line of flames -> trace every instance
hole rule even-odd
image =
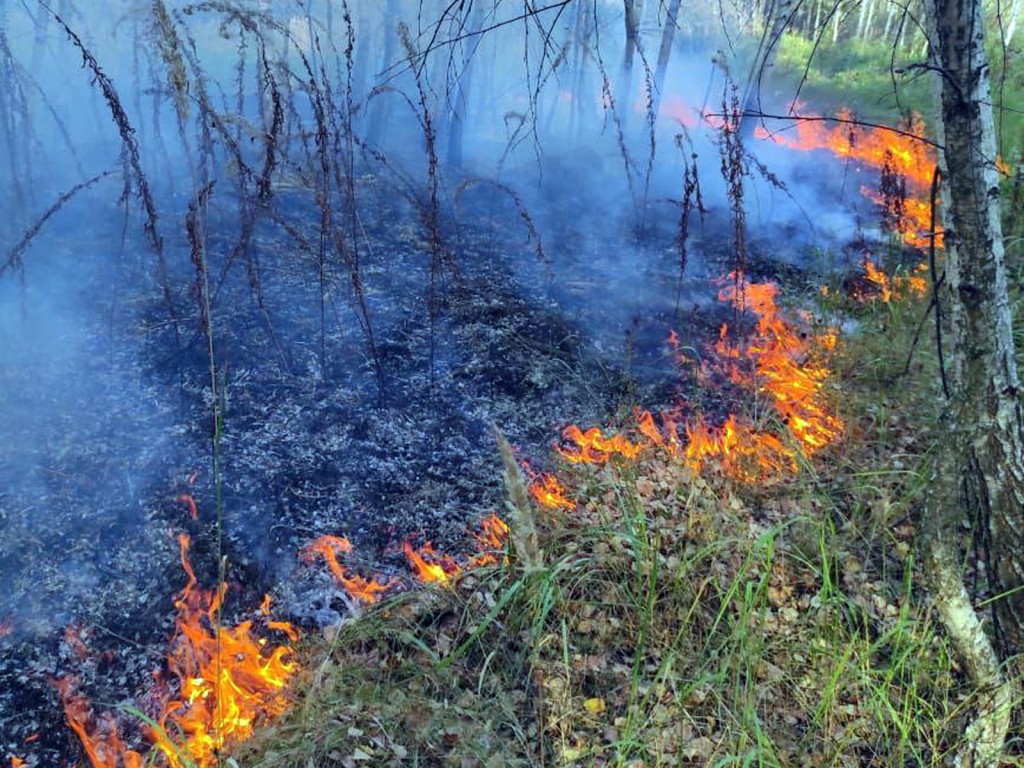
[[[479,551],[462,564],[453,556],[437,551],[429,540],[417,548],[410,539],[403,543],[402,550],[415,580],[423,584],[449,584],[463,574],[466,570],[500,562],[509,532],[508,525],[495,514],[481,520],[479,531],[472,534]],[[302,559],[310,563],[322,557],[337,582],[352,599],[364,604],[376,604],[384,595],[406,585],[402,578],[375,574],[367,577],[360,574],[354,563],[343,562],[342,558],[352,554],[353,546],[347,538],[333,535],[324,535],[309,543],[301,552]]]
[[[932,208],[930,191],[936,166],[936,153],[926,138],[925,126],[920,115],[915,114],[895,129],[857,124],[851,111],[845,108],[838,110],[835,121],[828,121],[813,113],[800,112],[798,104],[791,107],[793,123],[782,130],[770,131],[763,126],[755,127],[755,136],[787,148],[802,151],[826,150],[838,158],[850,160],[860,166],[890,173],[905,181],[906,188],[888,196],[866,184],[860,187],[860,193],[882,207],[890,224],[907,244],[920,248],[928,246],[932,239]],[[941,228],[937,224],[934,236],[936,246],[941,248],[943,243]]]
[[[719,299],[757,316],[755,331],[739,342],[731,339],[724,325],[714,348],[716,358],[695,373],[699,379],[722,373],[732,383],[768,400],[784,430],[772,429],[731,414],[719,425],[710,424],[697,414],[681,421],[675,413],[662,414],[659,428],[650,412],[641,412],[635,426],[638,439],[569,425],[556,452],[571,464],[603,464],[612,459],[634,460],[648,447],[657,447],[699,472],[712,463],[737,480],[749,482],[796,472],[801,456],[809,457],[834,441],[844,428],[841,420],[826,409],[821,390],[830,370],[815,359],[835,345],[835,333],[807,336],[783,319],[776,304],[777,287],[770,283],[756,284],[736,276],[720,291]],[[171,768],[183,768],[183,756],[200,768],[212,766],[225,743],[248,739],[258,718],[278,715],[289,706],[283,690],[296,668],[287,645],[270,647],[247,620],[233,628],[221,626],[218,619],[226,584],[211,593],[200,589],[187,557],[188,537],[180,537],[181,562],[189,581],[175,604],[178,614],[167,670],[177,682],[178,695],[165,702],[149,740]],[[795,135],[755,130],[759,137],[801,151],[825,150],[876,169],[886,167],[908,180],[911,190],[895,212],[896,227],[908,244],[922,247],[930,241],[931,201],[924,198],[936,161],[929,145],[913,137],[924,135],[921,120],[916,116],[899,132],[842,123],[830,126],[823,121],[796,120]],[[76,692],[77,680],[70,676],[56,682],[70,727],[79,737],[93,768],[141,768],[145,757],[123,745],[113,714],[93,717],[87,700]],[[482,551],[464,563],[436,550],[429,541],[419,547],[406,540],[402,549],[417,582],[447,584],[470,568],[497,562],[508,536],[508,526],[495,515],[485,519],[476,538]],[[323,558],[336,580],[352,598],[367,604],[376,602],[401,582],[397,577],[363,576],[343,562],[353,549],[347,538],[325,535],[306,546],[301,555],[307,561]],[[910,294],[923,295],[927,287],[919,269],[913,275],[891,278],[865,259],[866,278],[884,302]],[[542,508],[571,510],[576,506],[554,474],[534,473],[527,467],[530,494]],[[265,625],[295,641],[298,634],[289,623],[267,621]],[[199,517],[193,497],[183,493],[175,500],[188,506],[191,519]],[[882,206],[891,203],[865,185],[861,192]],[[25,761],[11,755],[11,768],[20,768]],[[0,637],[12,631],[10,624],[0,624]],[[840,122],[853,119],[848,111],[839,111]],[[680,106],[667,101],[662,109],[679,111]],[[171,733],[181,736],[181,744],[173,743]],[[941,232],[936,232],[936,245],[941,247]],[[687,111],[684,122],[696,122]]]
[[[711,462],[721,467],[726,474],[741,481],[762,481],[797,471],[800,456],[808,457],[829,445],[842,433],[843,421],[828,410],[823,387],[830,372],[823,359],[835,346],[838,337],[831,329],[813,336],[785,320],[776,302],[778,290],[774,283],[750,283],[741,275],[731,274],[719,292],[719,300],[756,317],[756,325],[738,341],[731,338],[727,324],[722,326],[712,362],[701,363],[696,373],[699,380],[724,379],[770,405],[775,417],[756,423],[731,413],[721,424],[710,424],[700,413],[682,419],[677,413],[663,414],[660,429],[649,411],[641,412],[636,425],[637,440],[621,435],[606,435],[596,427],[584,431],[573,424],[564,430],[558,453],[570,463],[603,464],[614,458],[632,461],[647,447],[658,447],[699,473]],[[564,492],[547,477],[542,490],[534,490],[534,498],[545,506],[562,506],[547,500],[564,498]],[[686,439],[679,436],[681,426]]]

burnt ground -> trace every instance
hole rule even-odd
[[[656,217],[639,244],[627,215],[605,211],[583,220],[571,212],[594,207],[570,196],[548,210],[541,256],[508,197],[479,190],[460,199],[458,221],[442,221],[446,252],[430,295],[430,250],[415,208],[370,174],[360,180],[361,269],[384,386],[381,392],[343,263],[328,264],[323,310],[317,260],[270,221],[259,225],[252,246],[258,261],[230,259],[239,228],[228,213],[212,213],[208,228],[217,383],[223,397],[221,546],[229,561],[229,615],[253,611],[264,591],[277,593],[280,613],[307,628],[338,621],[345,608],[325,571],[300,564],[296,553],[306,541],[327,532],[347,535],[368,567],[384,572],[404,570],[394,545],[411,536],[451,552],[465,551],[469,525],[501,507],[500,470],[490,426],[497,425],[525,459],[542,468],[565,423],[595,424],[637,405],[654,408],[675,402],[679,383],[665,340],[673,327],[693,346],[713,336],[722,318],[710,280],[731,267],[729,224],[714,214],[693,230],[686,279],[680,285],[674,216]],[[0,639],[0,756],[19,754],[32,766],[70,765],[81,753],[65,725],[50,678],[74,672],[98,708],[128,703],[143,708],[172,626],[172,595],[184,584],[173,533],[184,529],[194,536],[192,559],[205,584],[214,582],[217,539],[209,360],[185,238],[169,243],[167,256],[180,340],[176,339],[153,258],[140,242],[121,244],[123,220],[112,199],[98,194],[75,204],[88,214],[76,226],[51,226],[28,255],[23,280],[1,284],[3,301],[21,306],[21,320],[2,330],[9,353],[0,363],[0,411],[16,415],[0,428],[1,618],[14,630]],[[776,259],[777,238],[753,238],[747,268],[753,278],[780,277],[789,286],[812,282],[809,247]],[[315,243],[316,219],[299,191],[281,190],[275,212]],[[82,658],[63,633],[74,624],[91,652]],[[200,519],[191,521],[181,493],[194,495]]]

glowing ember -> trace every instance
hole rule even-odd
[[[337,581],[353,599],[369,604],[377,602],[382,594],[392,586],[391,580],[379,581],[375,578],[366,578],[345,568],[339,560],[339,555],[352,553],[352,545],[346,538],[325,534],[310,544],[303,550],[303,558],[309,563],[319,556],[323,557]]]
[[[10,758],[10,768],[23,768],[26,764],[24,760],[16,756],[11,755]]]
[[[445,584],[449,583],[462,573],[462,568],[451,556],[435,551],[430,542],[426,542],[423,547],[417,549],[407,540],[403,545],[403,551],[417,579],[423,583],[428,584],[432,583]]]
[[[557,447],[557,452],[570,463],[603,464],[616,455],[628,460],[634,460],[645,447],[641,444],[634,444],[621,435],[604,436],[599,428],[593,427],[584,432],[574,425],[570,425],[563,430],[563,441],[573,444],[570,448]]]
[[[69,651],[80,661],[86,660],[90,654],[88,648],[82,638],[80,629],[77,625],[73,624],[66,627],[64,631],[63,639]]]

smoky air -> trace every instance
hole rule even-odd
[[[415,582],[450,579],[505,541],[503,459],[495,444],[495,426],[532,471],[534,498],[569,505],[546,474],[555,442],[569,455],[600,456],[600,445],[558,441],[565,424],[596,424],[638,405],[659,414],[686,400],[680,349],[698,358],[747,307],[721,297],[723,276],[741,271],[753,286],[779,278],[813,291],[822,276],[858,266],[883,234],[887,201],[878,176],[884,164],[909,201],[927,184],[910,173],[921,157],[911,141],[905,168],[869,150],[868,131],[853,141],[843,121],[796,125],[796,82],[747,75],[763,54],[732,45],[726,26],[697,14],[669,37],[653,5],[634,42],[623,38],[622,3],[557,3],[526,16],[515,5],[382,2],[242,3],[0,2],[0,629],[0,757],[19,755],[29,765],[110,764],[162,747],[124,710],[104,721],[94,700],[160,718],[219,643],[259,664],[260,651],[245,634],[199,639],[214,612],[285,648],[295,633],[338,624],[352,609]],[[710,403],[712,422],[690,430],[721,446],[729,411],[724,399]],[[277,682],[268,682],[252,699],[258,717],[277,712]],[[195,746],[196,765],[209,765],[221,742]],[[284,654],[260,674],[289,677]],[[927,223],[900,223],[908,243]]]

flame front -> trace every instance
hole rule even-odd
[[[779,132],[768,132],[762,125],[755,129],[755,136],[792,149],[802,151],[826,150],[838,157],[848,159],[866,167],[882,171],[884,188],[884,176],[905,180],[910,189],[891,190],[894,195],[862,185],[861,193],[882,207],[887,218],[906,243],[918,247],[926,247],[931,241],[932,210],[930,192],[936,161],[935,151],[925,138],[925,129],[921,116],[914,114],[908,122],[896,129],[855,124],[850,109],[840,109],[836,116],[837,121],[833,124],[814,114],[794,114],[795,126]],[[935,234],[936,247],[942,247],[942,235],[938,228]]]
[[[778,287],[771,283],[750,283],[740,274],[730,274],[718,298],[741,311],[748,311],[757,318],[755,327],[740,340],[732,340],[729,327],[724,324],[714,348],[714,358],[698,365],[685,358],[680,358],[694,365],[695,380],[705,385],[724,380],[768,403],[785,432],[779,434],[769,419],[764,425],[731,413],[719,426],[711,425],[701,413],[683,420],[685,441],[679,440],[678,413],[662,414],[663,428],[658,428],[650,411],[640,413],[635,429],[645,442],[633,442],[622,436],[606,437],[595,427],[584,432],[575,426],[567,427],[562,436],[577,447],[556,449],[570,463],[604,464],[614,455],[631,460],[649,445],[665,451],[699,473],[712,460],[729,476],[749,483],[796,472],[801,454],[809,457],[834,441],[843,430],[843,421],[828,411],[822,389],[830,371],[819,359],[837,343],[836,333],[829,331],[814,337],[785,321],[776,303]],[[673,333],[669,344],[678,349],[678,339]]]
[[[574,425],[569,425],[563,432],[563,441],[571,444],[569,448],[557,447],[558,453],[569,463],[603,464],[613,457],[618,456],[628,460],[634,460],[644,448],[643,444],[633,443],[621,435],[605,436],[599,428],[593,427],[584,432]]]

